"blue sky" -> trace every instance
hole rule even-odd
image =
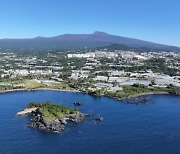
[[[66,33],[91,33],[95,31],[102,31],[113,34],[146,40],[159,43],[180,46],[180,0],[0,0],[0,38],[29,38],[39,36],[54,36]]]

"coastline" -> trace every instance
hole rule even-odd
[[[180,96],[180,94],[173,94],[166,92],[148,92],[146,93],[141,93],[133,95],[131,95],[127,97],[120,98],[112,96],[101,94],[103,95],[92,95],[94,96],[98,96],[96,97],[100,96],[103,96],[115,99],[116,100],[123,101],[123,100],[135,98],[143,96],[154,95],[173,95]]]
[[[73,90],[61,89],[45,88],[39,88],[31,89],[27,89],[23,88],[25,89],[18,89],[4,90],[0,91],[0,94],[4,94],[8,93],[19,92],[34,91],[47,91],[45,90],[54,91],[67,92],[80,93],[84,93],[88,94],[90,93],[80,91],[78,90]],[[151,95],[156,95],[160,94],[164,95],[168,94],[171,95],[175,95],[180,96],[179,94],[173,94],[166,92],[148,92],[144,93],[140,93],[133,95],[128,96],[128,97],[121,98],[105,95],[101,95],[99,96],[104,96],[112,98],[120,101],[124,100],[138,97],[142,96]],[[92,94],[94,95],[92,96],[98,96],[96,95]]]
[[[129,96],[125,98],[121,98],[113,97],[109,96],[109,97],[122,101],[128,99],[137,98],[138,97],[152,95],[175,95],[180,96],[180,95],[176,94],[172,94],[167,92],[149,92],[145,93],[142,93],[130,96]]]
[[[39,88],[31,89],[27,89],[23,88],[25,89],[18,89],[4,90],[0,91],[0,94],[2,94],[14,92],[21,92],[25,91],[23,92],[30,91],[39,91],[37,90],[44,91],[48,90],[53,91],[57,91],[68,92],[72,92],[76,93],[79,92],[77,93],[82,92],[77,90],[72,90],[60,89],[46,88]]]

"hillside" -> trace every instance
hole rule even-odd
[[[53,37],[38,37],[30,39],[0,39],[0,50],[2,51],[6,50],[7,51],[22,51],[26,50],[30,51],[39,50],[45,51],[46,50],[73,49],[92,48],[100,47],[105,46],[109,46],[115,44],[119,44],[125,47],[126,48],[134,48],[142,50],[155,50],[162,51],[160,50],[171,51],[180,51],[179,47],[164,45],[150,42],[136,39],[113,35],[102,32],[95,32],[91,34],[66,34]]]

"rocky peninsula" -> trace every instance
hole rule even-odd
[[[43,103],[30,103],[24,111],[16,113],[20,116],[26,114],[32,114],[33,117],[28,125],[28,127],[33,128],[37,128],[41,130],[45,130],[55,132],[60,132],[64,130],[68,122],[79,123],[84,121],[87,115],[84,114],[80,112],[76,109],[73,109],[65,106],[49,103],[51,102],[47,102]]]

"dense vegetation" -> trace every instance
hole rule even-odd
[[[165,92],[173,94],[180,94],[180,87],[176,87],[172,85],[169,85],[169,86],[165,88],[161,87],[152,87],[150,88],[146,86],[138,84],[134,84],[133,86],[123,86],[123,90],[122,91],[118,91],[114,92],[103,90],[104,89],[93,91],[94,92],[90,91],[89,92],[89,93],[97,95],[106,95],[112,97],[121,98],[119,99],[124,98],[136,96],[143,94],[149,93],[153,92],[151,93],[156,93]]]
[[[42,115],[43,116],[46,118],[50,118],[50,119],[54,118],[55,119],[59,119],[63,117],[64,115],[78,113],[78,110],[77,109],[73,109],[62,105],[56,104],[52,104],[51,102],[39,103],[35,103],[31,102],[33,103],[29,103],[27,107],[30,108],[36,107]]]

